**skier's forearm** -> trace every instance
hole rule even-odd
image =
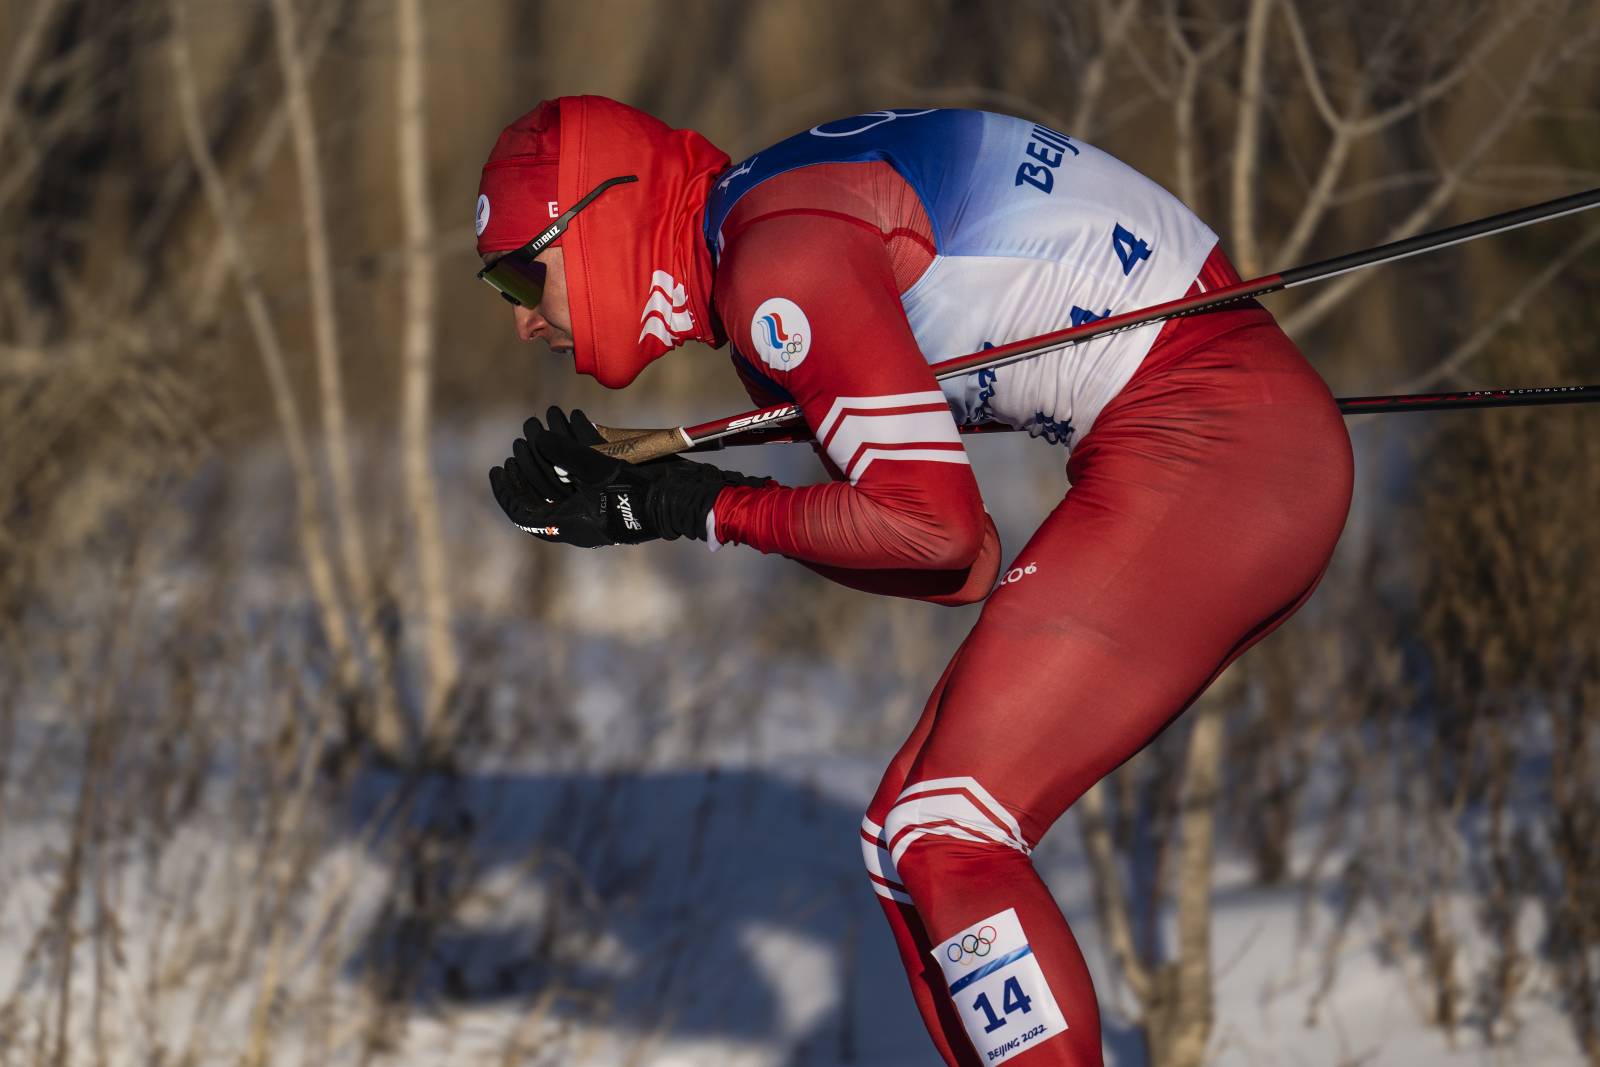
[[[993,588],[1000,568],[1000,541],[993,523],[986,514],[984,537],[977,557],[971,565],[963,569],[941,570],[891,569],[860,569],[828,566],[803,560],[796,560],[821,576],[849,588],[868,593],[920,600],[943,606],[957,606],[982,601]]]
[[[763,552],[776,552],[807,563],[852,569],[887,568],[921,571],[966,571],[976,563],[984,546],[987,519],[967,468],[962,466],[956,476],[939,479],[897,480],[885,479],[869,487],[837,483],[801,487],[728,488],[719,495],[715,507],[717,536],[721,542],[746,544]]]

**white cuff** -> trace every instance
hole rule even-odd
[[[708,511],[706,519],[706,538],[709,552],[715,552],[722,547],[716,532],[716,520],[714,507]]]

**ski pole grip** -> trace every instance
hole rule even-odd
[[[591,446],[597,451],[605,455],[634,463],[641,463],[678,454],[688,448],[691,443],[679,428],[636,431],[620,431],[597,426],[597,430],[607,439],[607,443]],[[619,432],[633,435],[614,439],[610,436]]]
[[[656,431],[646,429],[628,428],[615,428],[600,424],[591,424],[605,443],[615,443],[627,440]]]

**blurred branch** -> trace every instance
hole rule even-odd
[[[314,716],[310,723],[310,737],[298,739],[296,746],[283,745],[283,761],[294,765],[280,769],[289,795],[271,822],[272,838],[265,848],[260,864],[267,946],[251,1016],[249,1043],[240,1061],[241,1067],[261,1067],[269,1062],[277,1008],[289,972],[285,964],[286,942],[295,928],[289,920],[294,910],[297,889],[307,876],[312,857],[305,846],[308,825],[318,814],[312,805],[319,767],[334,725],[328,716]],[[285,694],[285,702],[294,698]]]
[[[1325,92],[1307,41],[1295,0],[1281,0],[1281,6],[1301,67],[1304,81],[1318,112],[1332,132],[1332,138],[1325,149],[1316,179],[1292,225],[1276,251],[1274,259],[1276,263],[1297,262],[1332,205],[1333,196],[1355,140],[1355,123],[1334,109]],[[1353,112],[1364,94],[1365,80],[1357,78],[1352,81],[1348,111]]]
[[[1600,35],[1600,27],[1592,25],[1576,38],[1562,38],[1559,27],[1549,27],[1541,44],[1532,49],[1521,70],[1515,86],[1506,94],[1497,110],[1480,125],[1477,134],[1454,160],[1440,166],[1434,188],[1407,216],[1378,240],[1381,244],[1417,234],[1450,202],[1467,176],[1513,127],[1535,89],[1560,71],[1573,56],[1579,54]],[[1333,281],[1315,297],[1283,318],[1283,329],[1293,336],[1309,331],[1329,315],[1369,279],[1366,273],[1352,273]]]
[[[17,100],[26,81],[33,71],[47,30],[60,0],[36,0],[30,15],[17,37],[13,51],[6,63],[4,80],[0,82],[0,148],[4,147],[16,112]]]
[[[1069,124],[1063,130],[1084,139],[1091,139],[1094,131],[1093,122],[1106,86],[1108,65],[1124,47],[1133,19],[1140,6],[1140,0],[1116,0],[1114,7],[1111,0],[1103,0],[1095,6],[1101,26],[1098,44],[1081,70],[1078,79],[1077,103]]]
[[[1488,343],[1509,323],[1519,320],[1533,299],[1591,249],[1600,245],[1600,226],[1592,228],[1580,239],[1570,244],[1561,255],[1554,258],[1509,299],[1500,302],[1496,313],[1434,366],[1414,377],[1381,390],[1388,393],[1404,393],[1430,389],[1452,377],[1487,347]]]
[[[1296,57],[1301,69],[1303,82],[1317,112],[1333,134],[1337,135],[1342,131],[1348,131],[1353,124],[1333,106],[1325,88],[1309,44],[1298,6],[1298,0],[1280,0],[1280,4]]]
[[[1198,101],[1201,78],[1207,68],[1237,36],[1231,26],[1217,33],[1198,48],[1191,44],[1178,13],[1178,0],[1168,0],[1164,5],[1164,34],[1169,47],[1179,56],[1180,68],[1177,85],[1172,95],[1174,130],[1174,162],[1178,195],[1187,204],[1198,211],[1202,203],[1203,190],[1197,158],[1198,132]]]
[[[1562,191],[1576,185],[1592,187],[1600,184],[1600,170],[1563,166],[1515,165],[1501,165],[1478,168],[1478,181],[1472,183],[1473,190],[1485,190],[1500,195],[1512,190],[1526,195],[1531,182],[1549,185],[1553,190]],[[1509,189],[1492,185],[1496,181],[1504,181]],[[1595,118],[1600,120],[1600,112],[1596,112]]]
[[[1435,170],[1409,170],[1400,171],[1348,185],[1330,198],[1330,206],[1340,207],[1388,193],[1431,184],[1438,177]]]
[[[232,202],[236,211],[243,211],[261,184],[268,167],[276,156],[289,127],[287,102],[277,101],[272,106],[246,162]],[[193,300],[189,301],[191,322],[210,323],[229,274],[226,268],[227,253],[221,246],[212,246],[202,267],[197,273]],[[308,28],[302,50],[302,63],[308,75],[317,69],[344,5],[341,1],[318,4]]]
[[[1469,74],[1480,69],[1492,51],[1507,40],[1512,32],[1532,13],[1542,0],[1527,0],[1512,13],[1486,33],[1465,56],[1442,76],[1427,83],[1409,94],[1403,102],[1353,123],[1353,133],[1358,136],[1368,136],[1416,114],[1428,105],[1460,86]]]

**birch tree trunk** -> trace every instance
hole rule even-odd
[[[1173,900],[1177,913],[1176,949],[1165,959],[1155,959],[1153,950],[1140,950],[1133,920],[1134,901],[1119,870],[1118,849],[1129,845],[1113,827],[1107,812],[1108,781],[1096,784],[1074,805],[1094,878],[1096,910],[1120,975],[1136,1003],[1153,1067],[1199,1067],[1203,1064],[1214,1021],[1214,993],[1210,932],[1212,894],[1211,879],[1219,796],[1218,786],[1225,745],[1224,712],[1239,695],[1240,684],[1229,670],[1187,715],[1193,721],[1184,755],[1183,790],[1173,841],[1158,841],[1158,848],[1177,847],[1177,868],[1170,889],[1163,878],[1152,890],[1161,901]],[[1119,806],[1137,803],[1132,796],[1119,799]]]
[[[309,435],[291,384],[284,354],[256,268],[245,247],[235,212],[205,134],[189,45],[186,0],[172,0],[171,54],[178,114],[189,153],[220,235],[219,243],[239,287],[249,326],[257,345],[288,457],[295,491],[296,531],[323,634],[330,648],[342,696],[356,692],[360,686],[360,669],[337,585],[335,568],[325,540],[326,523],[318,492]]]
[[[437,488],[430,462],[431,404],[437,293],[431,251],[433,229],[427,183],[427,139],[425,97],[424,13],[419,0],[398,0],[398,145],[403,239],[407,250],[405,265],[405,316],[402,345],[401,446],[406,499],[412,517],[421,583],[428,675],[421,734],[428,748],[442,741],[449,728],[446,713],[460,667],[450,626],[451,613],[445,552],[439,521]]]
[[[309,291],[323,427],[332,488],[334,525],[357,619],[357,627],[374,667],[374,712],[364,724],[373,743],[390,759],[401,759],[408,734],[396,696],[391,652],[377,625],[375,596],[361,530],[354,483],[342,379],[342,366],[323,176],[317,152],[315,121],[293,0],[273,0],[278,49],[283,72],[287,111],[300,184]]]
[[[1234,687],[1219,681],[1220,692],[1206,698],[1190,713],[1195,719],[1186,756],[1184,790],[1179,821],[1179,855],[1175,892],[1178,923],[1176,957],[1155,970],[1146,1031],[1152,1063],[1164,1067],[1199,1067],[1203,1064],[1214,1020],[1214,991],[1210,934],[1213,862],[1219,774],[1224,746],[1223,699]]]
[[[1269,0],[1252,0],[1247,22],[1241,66],[1240,85],[1235,136],[1231,190],[1234,259],[1243,277],[1254,277],[1262,272],[1256,210],[1261,141],[1260,121],[1263,103],[1266,42],[1270,15],[1275,5]]]

